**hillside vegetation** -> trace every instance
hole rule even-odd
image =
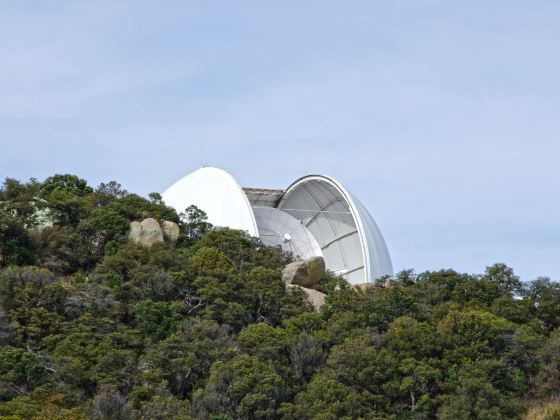
[[[238,231],[210,227],[203,212],[191,207],[180,215],[163,203],[157,193],[148,199],[126,192],[114,181],[93,189],[77,176],[56,175],[41,183],[34,180],[24,183],[8,178],[0,189],[0,419],[277,419],[474,419],[557,418],[560,383],[560,286],[544,277],[525,284],[504,264],[493,265],[480,275],[461,274],[451,270],[424,273],[400,272],[394,279],[360,291],[328,274],[317,287],[329,296],[319,312],[314,312],[299,290],[286,291],[280,272],[291,257]],[[129,222],[147,217],[179,223],[182,232],[176,244],[160,243],[148,248],[128,243]]]

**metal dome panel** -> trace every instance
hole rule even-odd
[[[303,224],[288,213],[271,207],[253,207],[261,241],[266,245],[271,246],[280,246],[284,251],[291,252],[296,259],[307,259],[319,256],[324,256],[317,241],[312,234]]]
[[[345,278],[352,284],[365,283],[384,276],[393,274],[391,260],[382,235],[370,214],[344,187],[332,178],[316,175],[302,177],[288,188],[278,203],[278,208],[290,214],[304,224],[320,245],[328,269]]]
[[[266,245],[279,245],[284,249],[293,252],[295,257],[305,259],[314,256],[323,256],[327,268],[353,284],[366,283],[393,273],[391,259],[381,232],[364,206],[337,181],[326,176],[310,175],[295,181],[286,191],[249,188],[243,190],[232,175],[222,169],[207,167],[191,173],[168,188],[162,195],[165,202],[181,213],[190,205],[195,205],[207,213],[209,222],[216,226],[223,226],[246,231],[252,236],[259,237]]]
[[[211,167],[205,167],[191,173],[170,186],[162,195],[166,204],[175,208],[177,212],[184,212],[187,207],[194,205],[206,212],[209,222],[216,226],[228,227],[245,231],[251,235],[258,237],[258,231],[256,221],[250,204],[246,195],[234,177],[224,170]]]

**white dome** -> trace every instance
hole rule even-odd
[[[337,181],[326,176],[314,175],[304,177],[296,181],[286,191],[250,188],[243,190],[232,175],[221,169],[206,167],[191,173],[168,188],[162,195],[165,203],[175,208],[180,213],[193,204],[208,214],[208,221],[214,225],[247,231],[251,236],[259,237],[265,245],[280,245],[284,250],[292,252],[295,258],[305,259],[315,256],[323,256],[327,269],[344,278],[352,284],[366,283],[393,273],[391,259],[381,232],[364,206]]]
[[[370,215],[360,202],[353,197],[344,187],[335,180],[326,176],[313,175],[300,178],[288,188],[276,206],[301,221],[313,235],[321,247],[327,268],[353,284],[366,283],[384,276],[393,274],[391,259],[380,231]]]
[[[177,213],[184,212],[187,207],[195,205],[206,213],[208,217],[208,222],[216,226],[242,230],[258,238],[258,229],[252,209],[247,197],[235,178],[227,172],[221,169],[210,167],[204,167],[186,176],[175,183],[162,193],[162,198],[166,204],[176,209]]]
[[[320,247],[313,235],[303,224],[288,213],[272,207],[255,207],[253,209],[257,223],[260,238],[263,244],[270,246],[280,246],[284,251],[291,252],[296,259],[308,259],[314,257],[322,257],[323,255]]]

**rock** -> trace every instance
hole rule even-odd
[[[365,291],[370,288],[374,286],[374,284],[373,282],[370,282],[366,283],[355,284],[352,286],[356,288],[357,289],[361,289],[359,290]]]
[[[287,265],[282,272],[282,279],[288,284],[295,284],[304,287],[311,287],[319,283],[325,274],[325,263],[323,257],[314,257],[304,261],[297,261]]]
[[[363,291],[365,291],[371,288],[389,288],[398,286],[399,282],[392,279],[378,279],[380,280],[375,280],[371,282],[365,283],[355,284],[352,286]]]
[[[325,302],[326,298],[325,294],[316,290],[311,289],[307,288],[294,284],[287,284],[286,286],[289,288],[294,289],[296,288],[302,290],[304,294],[306,299],[313,307],[317,312]]]
[[[282,274],[282,278],[286,284],[295,284],[306,283],[305,278],[307,275],[307,271],[305,261],[296,261],[289,264],[283,269]]]
[[[317,284],[322,280],[325,275],[326,270],[325,263],[323,257],[312,257],[306,261],[307,275],[308,285],[300,284],[305,287],[313,286]]]
[[[162,225],[163,236],[168,242],[175,243],[179,237],[180,231],[179,225],[175,223],[170,221],[164,221]]]
[[[159,224],[156,219],[151,218],[147,218],[149,219],[144,219],[141,223],[136,221],[130,223],[130,227],[129,238],[134,243],[149,247],[155,243],[164,241],[163,232]]]
[[[140,242],[142,245],[150,247],[155,243],[164,241],[162,229],[157,220],[150,218],[146,218],[141,223],[141,229]]]
[[[129,240],[137,244],[140,244],[149,247],[158,242],[164,242],[164,239],[171,243],[177,242],[180,232],[180,228],[176,223],[168,221],[163,222],[163,228],[158,222],[158,221],[152,218],[147,218],[140,222],[135,221],[130,223]]]
[[[130,223],[130,225],[129,240],[136,243],[139,243],[141,238],[141,234],[142,228],[141,223],[137,221],[134,221]]]

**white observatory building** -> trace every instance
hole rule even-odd
[[[220,168],[204,167],[186,176],[175,183],[162,194],[164,202],[181,212],[193,204],[204,211],[213,225],[242,230],[261,240],[265,245],[280,246],[283,250],[292,252],[295,259],[306,259],[317,256],[323,257],[327,269],[344,278],[351,284],[366,283],[393,273],[391,259],[381,232],[371,216],[362,204],[338,182],[332,178],[320,175],[310,175],[298,179],[285,190],[242,188],[232,175]]]

